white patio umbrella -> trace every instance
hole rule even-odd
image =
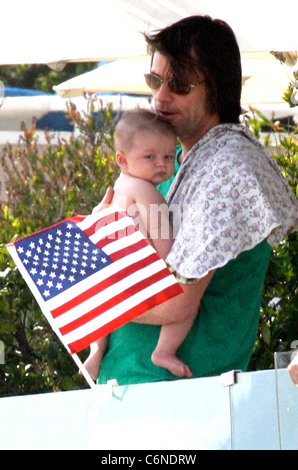
[[[52,88],[62,97],[69,98],[77,96],[83,96],[86,92],[90,93],[101,92],[111,92],[137,94],[149,95],[152,93],[145,83],[144,74],[150,70],[150,58],[146,58],[134,59],[120,59],[104,65],[100,66],[96,70],[82,74],[58,85]],[[292,68],[273,60],[268,59],[260,60],[242,59],[243,80],[244,84],[242,91],[242,105],[272,103],[283,103],[282,97],[292,76]]]
[[[273,105],[279,103],[284,103],[283,95],[287,88],[289,81],[286,76],[276,77],[278,78],[273,78],[261,76],[254,76],[246,80],[242,88],[241,102],[242,106],[248,105],[269,104]]]
[[[135,94],[150,95],[151,91],[145,82],[144,73],[148,72],[150,68],[150,58],[145,57],[136,59],[120,59],[100,66],[95,70],[82,74],[53,87],[54,91],[64,98],[71,98],[75,96],[83,96],[86,92],[90,93],[101,92],[111,92]]]
[[[235,32],[243,55],[263,57],[271,51],[292,52],[294,56],[298,49],[297,32],[297,0],[288,0],[284,3],[277,0],[251,0],[246,2],[237,0],[109,0],[54,0],[42,3],[38,0],[11,0],[1,4],[0,51],[0,65],[34,63],[47,63],[58,67],[70,61],[96,61],[129,57],[138,57],[146,54],[146,48],[142,33],[162,28],[184,17],[199,14],[208,14],[214,18],[219,18],[228,22]]]
[[[263,60],[261,61],[242,61],[243,67],[243,83],[241,99],[242,106],[248,105],[267,104],[271,104],[284,103],[283,97],[284,93],[288,87],[290,81],[294,79],[293,74],[294,68],[287,66],[276,61]]]

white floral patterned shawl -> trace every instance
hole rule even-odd
[[[180,275],[188,279],[199,279],[213,269],[221,267],[244,251],[251,249],[267,238],[268,243],[272,246],[276,246],[292,231],[298,228],[298,202],[288,185],[277,164],[248,129],[241,125],[231,124],[221,124],[213,128],[188,152],[172,184],[166,200],[175,213],[183,214],[183,219],[174,216],[174,229],[175,241],[167,259],[168,264]]]

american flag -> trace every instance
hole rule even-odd
[[[79,352],[93,342],[153,307],[183,292],[181,287],[157,253],[138,229],[131,218],[125,212],[109,208],[90,215],[77,215],[12,243],[6,244],[9,252],[53,329],[71,354]]]

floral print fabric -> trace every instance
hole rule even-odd
[[[248,129],[239,124],[221,124],[213,128],[188,152],[172,185],[167,196],[167,201],[173,213],[173,223],[175,240],[167,259],[168,264],[181,276],[190,279],[198,279],[206,275],[210,270],[221,267],[244,251],[251,249],[267,238],[268,243],[272,246],[276,246],[292,231],[298,227],[298,202],[288,185],[277,164]]]

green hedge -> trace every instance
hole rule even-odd
[[[113,145],[114,135],[114,120],[112,106],[104,109],[101,103],[92,98],[88,103],[88,111],[80,113],[72,103],[68,103],[68,113],[76,127],[78,136],[72,135],[69,140],[59,138],[56,142],[52,133],[45,133],[46,142],[44,146],[40,145],[37,139],[34,120],[30,127],[23,127],[23,131],[19,144],[15,146],[8,144],[1,150],[0,161],[7,176],[6,187],[6,201],[0,204],[0,239],[3,243],[0,247],[0,271],[6,273],[6,277],[0,277],[0,338],[5,344],[5,365],[0,365],[0,396],[15,395],[81,388],[86,386],[86,382],[77,372],[77,367],[60,342],[53,333],[37,304],[7,252],[5,244],[16,236],[20,237],[76,214],[89,214],[102,198],[107,186],[112,185],[118,172],[114,157]]]
[[[100,128],[95,114],[97,103],[94,99],[89,101],[87,113],[79,113],[73,104],[68,103],[68,113],[80,133],[79,137],[72,135],[68,141],[59,137],[56,143],[51,133],[45,133],[46,145],[41,147],[36,136],[35,125],[24,127],[21,141],[15,146],[8,144],[1,151],[0,160],[8,178],[6,183],[7,199],[0,207],[0,267],[0,339],[5,343],[5,365],[0,365],[0,396],[16,395],[82,388],[87,386],[84,379],[77,372],[77,367],[54,334],[7,252],[5,245],[17,235],[22,236],[78,213],[89,213],[102,197],[107,186],[112,184],[118,172],[113,155],[114,123],[112,107],[105,109],[99,104]],[[248,369],[253,370],[273,367],[273,354],[275,350],[289,349],[293,340],[298,340],[297,309],[295,303],[297,271],[297,234],[293,234],[272,253],[264,289],[258,335],[253,356]],[[284,137],[275,156],[292,188],[297,196],[297,143],[294,138],[296,129],[292,129],[293,133]],[[263,116],[259,115],[248,123],[257,136],[261,128],[269,123]],[[278,124],[270,123],[272,130],[276,131]],[[79,355],[83,361],[87,353],[83,352]]]

